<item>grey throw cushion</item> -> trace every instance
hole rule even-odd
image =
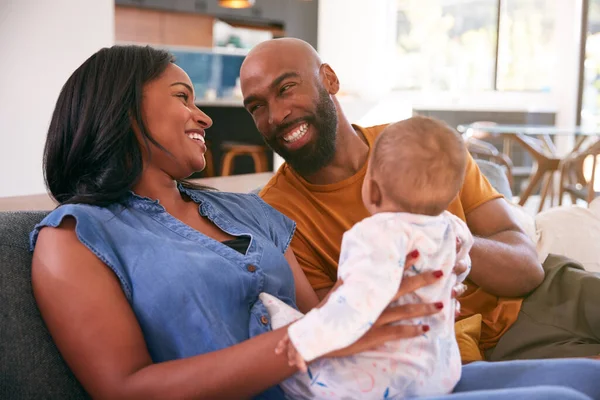
[[[41,212],[0,212],[0,399],[84,399],[89,398],[62,359],[48,332],[36,306],[31,287],[31,255],[28,249],[28,234],[33,228],[47,213]]]
[[[512,198],[512,193],[508,179],[505,172],[501,166],[497,164],[484,160],[477,159],[476,162],[479,167],[481,172],[488,180],[494,189],[504,196],[509,202]]]

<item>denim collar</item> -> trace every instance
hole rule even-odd
[[[125,200],[126,205],[143,211],[152,212],[164,212],[165,208],[161,205],[159,200],[152,199],[148,197],[141,196],[130,190],[126,199]],[[197,204],[201,205],[206,199],[202,197],[198,191],[185,188],[178,182],[177,187],[180,192],[185,194],[193,200]]]

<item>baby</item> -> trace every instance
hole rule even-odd
[[[458,194],[464,178],[467,158],[466,148],[460,135],[442,122],[426,117],[414,117],[388,126],[377,139],[371,152],[362,190],[363,203],[371,215],[344,233],[337,277],[344,282],[320,308],[313,309],[305,316],[266,293],[260,295],[271,316],[273,329],[292,323],[288,329],[288,337],[280,343],[279,350],[290,345],[282,353],[291,355],[290,363],[299,365],[301,371],[281,384],[287,396],[294,399],[386,399],[450,394],[461,376],[461,361],[454,331],[454,302],[451,297],[452,288],[468,274],[457,278],[452,272],[458,257],[467,260],[473,239],[465,223],[445,210]],[[442,270],[443,275],[438,282],[396,300],[398,305],[414,303],[442,303],[442,312],[405,323],[428,325],[426,333],[418,337],[389,342],[382,346],[352,357],[328,358],[323,356],[356,342],[364,334],[390,304],[404,276],[412,276],[428,270]],[[418,249],[419,257],[415,265],[405,270],[404,261],[408,253]],[[457,241],[461,248],[457,256]]]

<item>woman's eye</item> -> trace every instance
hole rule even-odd
[[[185,99],[186,104],[189,98],[188,94],[181,92],[183,93],[179,93],[175,96]]]

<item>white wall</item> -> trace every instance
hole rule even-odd
[[[72,72],[86,59],[99,49],[114,44],[114,0],[0,0],[0,197],[40,193],[45,191],[42,169],[42,156],[48,125],[60,90]]]
[[[390,88],[390,81],[396,60],[395,54],[396,20],[396,1],[387,0],[320,0],[318,18],[318,50],[324,62],[330,64],[340,79],[342,91],[366,100],[373,100],[386,94]]]

